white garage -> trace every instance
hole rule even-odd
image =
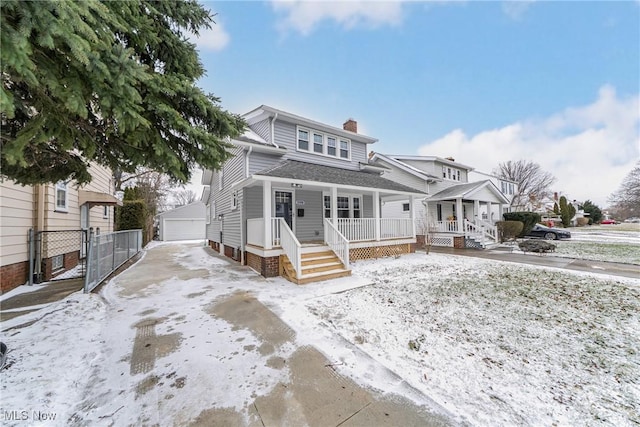
[[[157,215],[159,239],[163,241],[190,240],[204,239],[206,234],[206,206],[200,201],[177,208]]]

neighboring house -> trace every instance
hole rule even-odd
[[[38,275],[38,280],[48,280],[76,266],[85,255],[84,240],[87,234],[82,231],[92,228],[97,232],[105,233],[113,231],[113,206],[119,202],[115,199],[111,170],[92,164],[90,171],[93,178],[92,182],[80,188],[72,182],[30,186],[21,186],[8,179],[0,181],[0,245],[1,263],[0,267],[1,291],[5,292],[28,281],[30,259],[29,238],[29,230],[34,229],[34,237],[39,238],[40,246],[31,255],[39,260],[34,266],[34,275]]]
[[[244,115],[249,127],[243,135],[231,141],[233,157],[225,163],[220,171],[204,171],[202,183],[206,186],[202,199],[206,204],[211,219],[207,227],[207,238],[211,246],[223,254],[249,266],[266,277],[281,275],[298,284],[351,274],[348,266],[354,260],[407,253],[415,250],[415,230],[411,212],[406,219],[381,215],[381,204],[388,198],[416,199],[425,197],[425,192],[381,177],[382,168],[368,164],[367,147],[378,140],[357,133],[357,123],[351,119],[338,128],[264,105]]]
[[[505,179],[495,175],[482,172],[475,170],[469,170],[469,182],[478,182],[488,180],[492,182],[502,193],[508,200],[508,206],[503,206],[503,212],[514,212],[522,210],[526,207],[522,206],[511,206],[515,197],[518,193],[519,186],[518,186],[517,182]],[[492,210],[489,214],[486,209],[482,209],[483,218],[490,216],[496,220],[502,220],[502,218],[498,211],[498,205],[492,205]]]
[[[382,215],[400,216],[412,211],[416,212],[416,226],[420,243],[428,233],[434,246],[475,247],[484,247],[497,242],[497,231],[494,223],[501,218],[510,201],[490,178],[470,183],[470,174],[474,168],[457,162],[453,159],[429,156],[392,155],[371,152],[369,158],[369,163],[384,169],[384,177],[426,193],[426,196],[412,202],[406,198],[390,199],[383,204]]]
[[[158,232],[159,240],[164,241],[189,240],[204,239],[206,235],[206,224],[209,218],[206,214],[207,211],[203,202],[199,201],[176,208],[156,215],[156,219],[158,222]]]

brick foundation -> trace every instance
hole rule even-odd
[[[214,250],[218,252],[220,251],[220,244],[217,242],[209,240],[208,242],[210,247]]]
[[[465,240],[464,236],[455,236],[453,237],[454,243],[454,248],[465,248]]]
[[[234,248],[229,246],[225,246],[224,249],[224,255],[232,259],[237,262],[240,262],[242,253],[242,251],[234,249]]]
[[[25,261],[0,267],[0,292],[3,293],[7,292],[19,286],[24,284],[28,281],[29,267],[29,261]]]
[[[258,255],[248,252],[246,254],[246,261],[248,266],[260,274],[265,277],[276,277],[280,275],[279,270],[280,263],[279,256],[269,257],[261,257]]]

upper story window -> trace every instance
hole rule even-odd
[[[443,165],[442,168],[442,177],[445,179],[456,181],[461,181],[461,171],[458,169]]]
[[[347,160],[351,160],[351,140],[345,139],[304,128],[297,127],[297,150],[325,156]]]
[[[301,150],[308,151],[309,149],[309,132],[305,130],[301,129],[298,129],[298,149]]]
[[[503,194],[508,195],[513,195],[514,193],[514,184],[503,181],[501,181],[501,189]]]
[[[66,212],[68,209],[68,195],[67,184],[61,181],[56,184],[55,209],[57,211],[62,211]]]

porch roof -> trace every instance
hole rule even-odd
[[[507,199],[490,180],[461,184],[454,185],[439,192],[428,198],[427,201],[439,201],[450,200],[460,198],[473,199],[474,193],[487,186],[496,197],[496,200],[506,204],[510,202]]]
[[[320,183],[335,184],[346,187],[360,187],[370,189],[375,189],[398,193],[409,193],[419,195],[426,195],[426,193],[381,177],[378,175],[366,172],[350,170],[327,166],[292,160],[287,160],[276,165],[254,174],[254,178],[258,179],[261,177],[284,178],[283,179],[315,182]]]

